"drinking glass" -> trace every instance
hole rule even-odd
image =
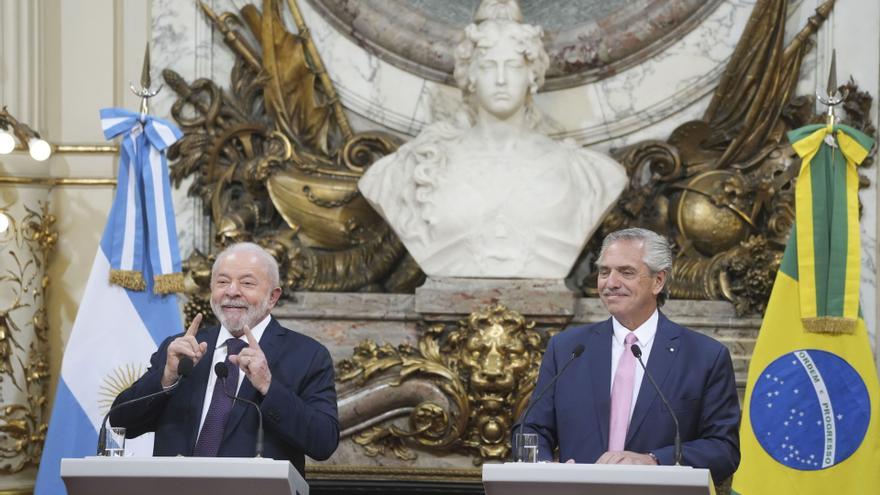
[[[515,460],[518,462],[524,462],[533,463],[537,462],[538,446],[538,435],[534,433],[516,433],[514,440],[514,452],[516,453]]]
[[[125,441],[126,429],[123,427],[107,427],[107,432],[104,455],[108,457],[123,457],[125,454]]]

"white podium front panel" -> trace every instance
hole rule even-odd
[[[697,495],[714,495],[714,488],[709,470],[678,466],[650,466],[541,463],[507,463],[503,464],[484,464],[482,477],[486,495]]]
[[[149,458],[119,457],[89,457],[81,459],[61,459],[61,476],[70,495],[89,494],[163,495],[210,493],[212,495],[240,495],[250,493],[257,493],[269,495],[309,495],[308,485],[289,461],[256,458],[153,457]]]

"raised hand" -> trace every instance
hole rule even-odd
[[[174,383],[178,377],[178,367],[181,357],[186,356],[193,360],[193,364],[197,364],[208,348],[206,342],[199,343],[195,337],[203,317],[199,312],[192,321],[185,334],[173,340],[168,346],[166,362],[161,383],[163,387],[168,387]]]
[[[243,371],[251,383],[261,394],[265,395],[269,388],[271,381],[271,375],[266,358],[257,340],[253,335],[249,327],[250,326],[244,325],[244,332],[248,341],[248,347],[244,348],[238,355],[229,356],[229,360]]]

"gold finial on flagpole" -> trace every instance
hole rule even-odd
[[[141,97],[140,114],[142,120],[148,113],[148,99],[153,97],[159,93],[163,86],[162,84],[155,90],[151,92],[150,60],[150,56],[149,41],[146,45],[141,77],[140,81],[141,87],[137,88],[130,82],[130,90],[137,96]]]
[[[829,70],[829,74],[826,92],[823,96],[822,92],[817,91],[816,95],[818,100],[823,104],[827,106],[827,125],[832,128],[838,119],[834,110],[836,106],[841,104],[847,98],[847,92],[845,88],[842,94],[838,89],[836,71],[836,50],[832,50],[832,56]]]

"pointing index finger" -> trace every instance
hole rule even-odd
[[[186,336],[195,336],[198,330],[203,317],[202,313],[198,313],[193,319],[191,323],[186,332]]]
[[[244,327],[244,332],[248,341],[250,347],[253,348],[258,349],[260,348],[259,344],[257,340],[252,333],[250,328],[247,324]]]

